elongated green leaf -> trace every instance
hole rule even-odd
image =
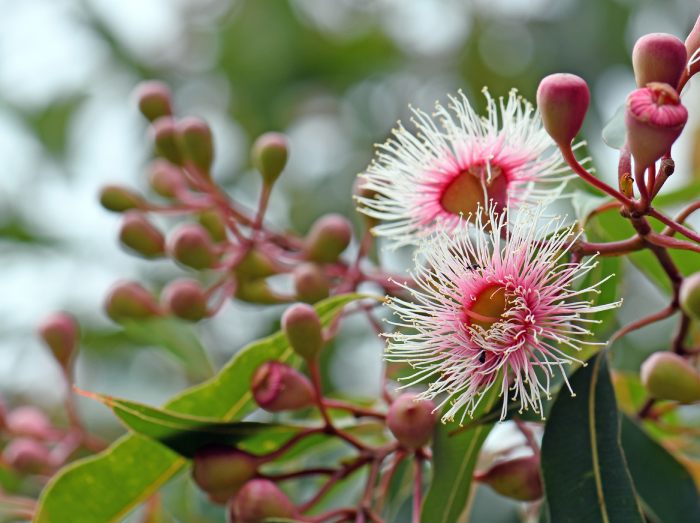
[[[626,138],[626,126],[624,121],[624,117],[626,105],[622,104],[616,111],[612,117],[604,127],[602,133],[602,139],[608,146],[614,149],[621,149],[625,142]]]
[[[670,191],[662,190],[660,194],[654,199],[654,207],[661,207],[687,203],[697,199],[700,195],[700,181],[693,181],[685,186]]]
[[[42,494],[34,523],[74,523],[76,514],[80,514],[80,523],[107,523],[116,522],[156,491],[187,464],[187,460],[156,442],[139,435],[129,435],[120,439],[104,452],[94,457],[79,461],[66,468],[52,480]],[[253,343],[240,351],[215,377],[200,385],[189,389],[167,403],[166,408],[170,411],[229,421],[240,419],[255,409],[249,390],[250,379],[257,366],[268,360],[290,361],[294,355],[283,333],[278,333]],[[349,303],[366,296],[353,294],[332,297],[319,303],[315,306],[325,326]]]
[[[622,417],[622,444],[636,489],[641,499],[644,512],[651,523],[673,523],[683,521],[700,521],[700,498],[694,482],[690,474],[667,450],[648,435],[643,428],[626,416]]]
[[[574,373],[570,379],[571,386],[577,395],[573,398],[564,387],[553,405],[545,430],[542,446],[542,469],[545,489],[551,521],[559,523],[644,523],[634,488],[620,443],[620,418],[608,369],[607,355],[604,350],[591,359],[586,366]]]

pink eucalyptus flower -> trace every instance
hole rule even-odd
[[[389,237],[394,245],[414,244],[441,226],[450,230],[474,218],[478,207],[484,208],[492,203],[499,212],[506,207],[557,195],[569,175],[551,139],[543,129],[539,114],[513,90],[507,99],[495,100],[484,90],[487,101],[487,115],[483,117],[477,114],[463,93],[450,98],[449,110],[437,103],[435,115],[438,123],[424,112],[414,109],[416,133],[411,133],[399,123],[391,139],[379,146],[376,158],[363,175],[363,186],[372,196],[357,196],[360,211],[369,216],[385,222],[372,228],[376,235]],[[554,182],[547,191],[533,182]]]
[[[597,264],[591,257],[582,263],[569,263],[564,260],[568,243],[575,238],[571,227],[562,228],[562,221],[557,218],[544,219],[541,208],[523,210],[511,226],[506,225],[508,211],[495,215],[492,207],[487,217],[477,214],[475,226],[479,231],[461,228],[453,233],[441,232],[423,243],[419,250],[422,259],[414,274],[416,289],[406,287],[413,300],[393,298],[387,303],[396,315],[399,329],[386,335],[389,340],[388,361],[409,363],[415,370],[407,386],[426,381],[430,387],[419,396],[427,400],[445,394],[440,407],[449,401],[452,406],[443,414],[443,421],[453,420],[457,415],[461,424],[467,415],[471,416],[487,391],[495,387],[503,398],[501,418],[505,417],[509,396],[520,403],[521,412],[530,408],[543,416],[541,394],[549,398],[551,381],[557,368],[565,378],[564,366],[578,361],[573,355],[585,345],[598,345],[582,339],[589,334],[587,314],[619,306],[620,302],[595,306],[585,297],[596,292],[602,280],[588,288],[578,289],[572,285]]]

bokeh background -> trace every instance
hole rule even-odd
[[[214,128],[217,152],[214,175],[237,198],[252,205],[260,181],[250,167],[248,149],[254,137],[267,130],[283,131],[291,137],[291,162],[272,199],[271,222],[302,232],[323,212],[341,212],[355,219],[350,193],[353,179],[370,162],[374,143],[384,140],[397,120],[408,118],[408,104],[428,110],[448,93],[462,89],[483,108],[482,86],[499,97],[515,87],[531,101],[541,76],[562,70],[584,76],[591,86],[593,102],[583,130],[600,175],[608,178],[614,170],[615,152],[600,142],[600,130],[634,85],[629,56],[636,37],[649,32],[668,32],[684,38],[700,11],[700,2],[693,0],[26,0],[0,0],[0,392],[10,404],[34,403],[57,413],[64,393],[56,366],[34,337],[34,327],[49,312],[59,308],[77,314],[84,326],[83,354],[78,369],[78,384],[88,389],[158,403],[188,384],[188,377],[166,353],[149,349],[148,342],[128,337],[106,319],[100,307],[107,288],[119,278],[137,279],[155,289],[182,271],[169,262],[143,262],[123,252],[115,241],[120,219],[98,206],[97,192],[104,183],[123,183],[147,191],[143,170],[151,154],[145,126],[130,94],[140,79],[158,78],[172,85],[179,113],[204,116]],[[280,310],[231,303],[218,316],[195,327],[205,348],[217,367],[245,343],[273,329]],[[377,386],[381,345],[359,326],[346,328],[327,367],[327,379],[338,389],[356,395],[372,395]],[[700,90],[696,82],[684,95],[692,119],[674,153],[679,167],[670,185],[679,186],[697,171],[696,140]],[[632,276],[624,291],[633,305],[623,310],[621,321],[664,305],[651,286]],[[669,323],[631,337],[642,355],[662,347],[668,336]],[[79,404],[98,431],[114,435],[120,430],[107,411],[86,401]],[[401,265],[400,256],[384,254],[388,263]]]

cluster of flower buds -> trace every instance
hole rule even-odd
[[[47,473],[56,466],[61,464],[52,452],[52,448],[60,441],[62,435],[60,431],[55,428],[47,416],[38,408],[30,406],[21,406],[4,413],[5,406],[0,414],[0,434],[6,436],[8,440],[2,452],[2,461],[18,472],[24,474],[43,474]]]

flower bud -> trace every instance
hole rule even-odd
[[[251,385],[253,397],[260,407],[270,412],[279,412],[299,409],[311,406],[314,400],[314,391],[311,383],[308,378],[291,367],[276,361],[268,361],[257,368],[252,378]]]
[[[652,33],[640,37],[635,44],[632,55],[633,68],[638,87],[645,87],[648,83],[655,82],[666,83],[675,88],[686,65],[687,55],[683,42],[675,36],[664,33]]]
[[[78,341],[78,325],[75,319],[71,315],[61,312],[52,314],[48,317],[39,325],[38,330],[39,335],[51,351],[54,357],[64,368],[68,366],[72,356],[77,349]]]
[[[264,479],[253,479],[247,483],[231,501],[228,508],[228,523],[263,523],[270,518],[293,518],[296,514],[296,508],[290,500],[272,481]]]
[[[227,240],[227,231],[225,222],[220,212],[215,210],[208,210],[199,214],[197,218],[198,223],[207,230],[211,239],[216,243],[222,242]]]
[[[192,117],[187,117],[178,123],[178,128],[185,155],[189,161],[203,173],[208,174],[212,164],[214,156],[214,149],[212,133],[208,124],[200,119]]]
[[[176,316],[182,319],[195,322],[200,320],[208,316],[207,295],[198,282],[188,279],[181,279],[172,282],[164,289],[162,299],[162,304],[165,309]]]
[[[509,498],[521,501],[535,501],[543,497],[543,490],[540,472],[540,462],[537,456],[532,455],[525,457],[517,458],[497,463],[488,470],[474,475],[474,480],[487,484],[498,493]]]
[[[151,164],[149,168],[149,183],[152,189],[159,195],[170,199],[175,198],[180,190],[186,186],[186,182],[179,168],[166,160],[161,158],[156,158]]]
[[[635,169],[640,170],[651,165],[669,150],[682,131],[688,116],[686,108],[680,103],[680,99],[676,91],[669,84],[659,83],[651,83],[646,87],[633,91],[627,99],[627,106],[625,114],[625,123],[627,127],[627,137],[630,150],[635,162]]]
[[[140,320],[149,318],[160,315],[160,310],[157,303],[151,293],[138,283],[134,282],[123,281],[115,284],[109,291],[105,301],[105,311],[110,318],[116,322],[121,322],[131,320]]]
[[[12,435],[38,439],[48,439],[54,430],[49,419],[42,411],[35,407],[31,406],[23,406],[12,410],[7,414],[5,422],[7,429]]]
[[[163,116],[153,122],[152,128],[156,153],[176,165],[181,165],[183,160],[183,156],[180,145],[179,137],[175,120],[169,116]]]
[[[113,185],[109,185],[102,188],[100,195],[100,203],[102,207],[110,211],[120,213],[133,209],[139,209],[144,207],[146,203],[142,197],[136,193],[124,187]]]
[[[253,279],[264,278],[278,273],[279,272],[269,256],[255,248],[251,248],[237,265],[234,271],[237,277],[243,279]]]
[[[323,339],[322,328],[319,316],[314,308],[307,304],[298,303],[288,308],[284,313],[281,320],[282,328],[292,349],[299,355],[308,360],[312,360],[318,356],[324,344]]]
[[[282,296],[273,291],[264,279],[241,279],[237,281],[235,296],[239,300],[251,303],[271,305],[285,303],[289,301],[285,296]]]
[[[589,105],[590,98],[589,89],[584,79],[572,74],[558,73],[547,76],[540,82],[537,92],[537,103],[545,129],[548,133],[559,146],[568,147],[581,128]]]
[[[700,401],[700,372],[685,359],[677,354],[670,352],[662,351],[653,354],[645,360],[641,367],[641,380],[650,395],[657,399],[677,401],[683,403],[691,403]]]
[[[401,445],[410,450],[415,450],[427,444],[431,438],[437,419],[436,405],[430,400],[419,400],[415,394],[405,393],[397,397],[390,406],[387,415],[387,426]]]
[[[288,145],[287,138],[283,134],[270,132],[262,135],[254,142],[252,149],[252,161],[254,166],[260,173],[263,179],[264,184],[270,186],[275,182],[283,170],[287,162],[288,156]]]
[[[122,245],[126,247],[134,253],[142,256],[146,258],[155,258],[163,255],[165,248],[165,240],[163,235],[140,211],[130,211],[124,215],[119,235],[119,239]]]
[[[23,473],[37,473],[44,469],[50,464],[51,460],[50,452],[44,445],[37,441],[29,438],[18,438],[9,442],[3,451],[2,456],[4,462],[11,467],[16,470]]]
[[[313,263],[304,263],[297,266],[293,271],[293,280],[297,299],[303,302],[311,304],[326,298],[329,296],[329,282],[322,269],[317,265]]]
[[[700,320],[700,272],[697,272],[684,279],[681,285],[679,295],[680,306],[685,313],[693,319]]]
[[[317,220],[312,226],[305,240],[304,252],[307,259],[313,261],[320,263],[328,263],[335,262],[343,251],[347,248],[350,243],[352,236],[352,226],[346,218],[337,214],[328,214]]]
[[[260,461],[255,457],[230,447],[214,445],[198,450],[195,454],[193,460],[192,476],[196,484],[207,493],[213,502],[223,504],[231,497],[237,493],[246,482],[255,476]]]
[[[368,201],[379,199],[379,194],[374,190],[367,188],[367,180],[361,176],[357,176],[353,185],[353,194],[355,199],[362,204],[366,205]],[[371,229],[379,224],[379,220],[373,216],[369,216],[366,212],[362,212],[361,215],[365,222],[368,229]]]
[[[685,41],[685,45],[688,59],[687,70],[688,76],[691,77],[700,70],[700,60],[695,54],[700,48],[700,15]]]
[[[157,81],[145,81],[138,85],[135,90],[135,94],[138,104],[139,110],[148,120],[152,122],[160,117],[172,115],[172,98],[170,89],[164,83]]]
[[[176,230],[170,237],[168,243],[168,252],[175,260],[184,265],[198,270],[207,269],[212,267],[217,262],[218,258],[214,245],[206,229],[198,224],[185,224]]]

